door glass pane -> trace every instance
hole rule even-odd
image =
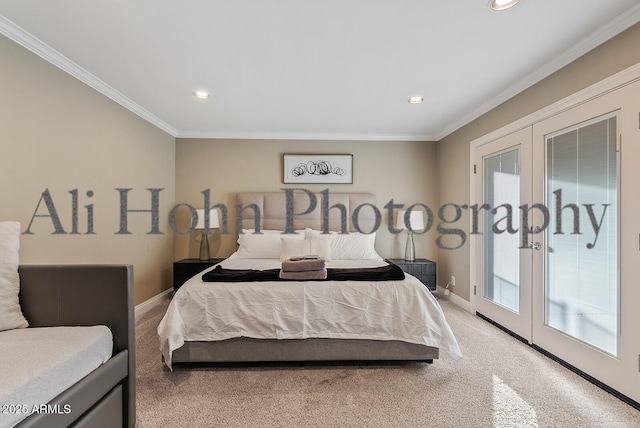
[[[546,204],[550,211],[552,225],[546,231],[546,254],[545,319],[547,325],[615,356],[617,349],[618,291],[617,268],[617,189],[616,156],[616,117],[610,117],[563,132],[546,140]]]
[[[520,204],[519,149],[513,149],[483,159],[483,185],[484,203],[488,204],[492,209],[506,203],[515,211],[511,217],[512,224],[508,226],[507,213],[507,208],[498,208],[495,215],[488,211],[484,211],[483,244],[484,263],[483,280],[483,297],[516,312],[519,312],[520,296],[520,271],[518,234],[509,232],[506,228],[519,229],[519,216],[517,211]],[[497,233],[493,229],[494,225],[503,233]]]

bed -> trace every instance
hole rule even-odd
[[[375,234],[359,234],[355,229],[370,231],[377,222],[373,210],[365,208],[367,204],[375,205],[375,194],[330,194],[327,201],[319,201],[316,209],[292,219],[297,234],[281,234],[286,226],[286,194],[281,193],[238,193],[237,204],[258,207],[261,234],[255,234],[256,219],[254,210],[244,210],[238,251],[218,265],[209,268],[187,281],[175,294],[158,328],[162,357],[168,368],[177,363],[209,362],[324,361],[434,361],[442,351],[456,358],[460,356],[459,347],[436,299],[419,280],[407,273],[381,282],[378,271],[393,269],[389,262],[378,255],[374,248]],[[283,260],[299,253],[301,245],[325,259],[330,278],[322,281],[279,280],[275,278],[227,282],[219,279],[218,272],[278,272]],[[330,235],[322,234],[322,203],[328,208],[339,204],[345,208],[350,233],[337,233],[341,228],[340,209],[331,207],[329,222]],[[293,213],[308,212],[309,196],[305,193],[294,193]],[[359,272],[359,278],[335,276],[335,272]],[[351,221],[354,211],[358,215],[357,228]],[[374,272],[374,276],[362,276],[361,272]]]

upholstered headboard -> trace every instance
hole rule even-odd
[[[317,205],[311,212],[303,215],[297,214],[307,211],[310,206],[311,200],[310,196],[303,191],[298,190],[293,193],[293,228],[299,230],[307,228],[322,230],[323,197],[328,193],[329,231],[341,231],[341,209],[334,207],[339,204],[345,207],[347,228],[351,232],[358,231],[353,222],[353,214],[357,212],[357,224],[361,232],[369,232],[375,228],[376,217],[374,209],[376,202],[376,195],[368,193],[332,193],[328,192],[316,193]],[[255,204],[260,213],[260,229],[285,230],[286,226],[287,198],[287,191],[280,192],[250,192],[237,194],[237,204],[246,207]],[[242,228],[249,229],[255,228],[255,210],[248,208],[242,211]]]

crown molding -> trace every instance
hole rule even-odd
[[[599,29],[593,32],[582,40],[539,68],[497,95],[443,129],[437,135],[435,141],[440,141],[450,134],[466,125],[521,92],[537,83],[590,51],[615,36],[634,25],[640,21],[640,3],[630,8]]]
[[[44,43],[5,17],[0,14],[0,33],[17,43],[58,68],[76,78],[150,123],[176,138],[229,139],[291,140],[330,140],[353,141],[434,141],[435,136],[406,134],[397,135],[375,134],[328,133],[282,132],[236,132],[214,131],[180,131],[159,118],[66,57],[48,45]]]
[[[406,134],[393,135],[385,134],[363,134],[341,133],[309,133],[301,132],[297,133],[283,132],[241,132],[229,131],[225,132],[209,131],[180,131],[175,138],[194,139],[241,139],[264,140],[303,140],[348,141],[419,141],[423,142],[432,141],[437,141],[433,135]]]
[[[27,49],[48,62],[74,77],[148,122],[174,137],[178,134],[177,129],[170,125],[124,95],[66,57],[48,45],[39,40],[5,17],[0,14],[0,33]]]
[[[482,145],[490,142],[547,119],[559,113],[563,112],[610,92],[635,82],[640,81],[640,62],[587,87],[554,103],[475,139],[470,142],[472,157],[473,155],[473,149]]]
[[[39,40],[0,14],[0,33],[124,107],[148,122],[174,137],[179,138],[234,139],[291,140],[327,140],[358,141],[439,141],[484,114],[605,42],[640,21],[640,3],[633,6],[590,35],[555,58],[492,98],[433,135],[405,134],[396,135],[374,134],[279,132],[180,131],[150,112],[46,44]]]

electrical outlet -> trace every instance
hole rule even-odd
[[[456,285],[455,278],[456,277],[452,275],[451,278],[451,285],[454,286]]]

